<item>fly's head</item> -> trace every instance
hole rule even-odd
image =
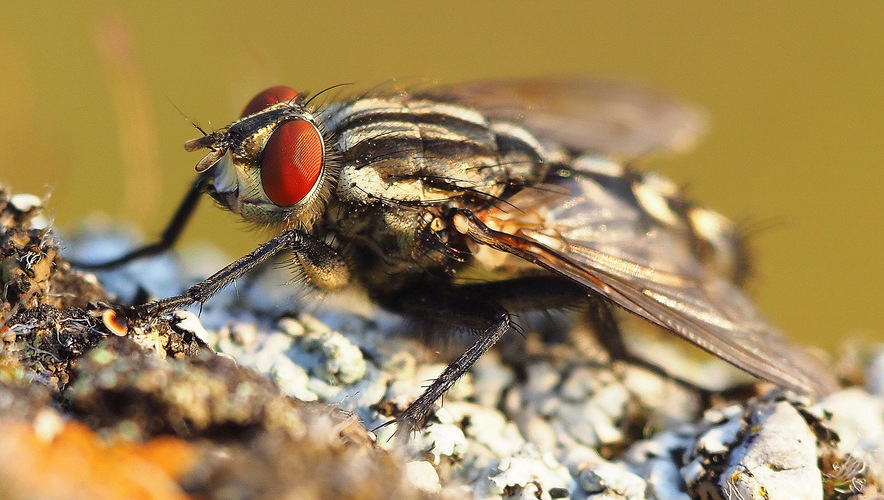
[[[303,97],[289,87],[272,87],[258,94],[245,108],[240,118],[221,131],[188,141],[185,145],[185,150],[209,149],[208,154],[195,166],[198,173],[211,176],[207,189],[209,194],[224,207],[253,223],[309,228],[323,211],[331,194],[334,177],[330,151],[319,125],[304,103]]]

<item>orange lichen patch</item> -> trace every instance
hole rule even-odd
[[[135,499],[188,499],[176,480],[196,464],[198,453],[192,445],[177,438],[161,437],[143,444],[107,444],[89,428],[79,422],[65,422],[56,416],[57,425],[41,423],[38,416],[36,426],[20,421],[6,421],[0,424],[0,497],[6,498]]]

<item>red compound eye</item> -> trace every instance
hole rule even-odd
[[[261,164],[261,177],[264,190],[271,201],[280,206],[292,206],[303,200],[311,191],[319,180],[323,164],[323,144],[321,135],[314,124],[304,120],[293,120],[282,124],[273,132],[264,149]]]
[[[298,92],[288,86],[275,86],[264,90],[255,96],[246,106],[242,112],[241,117],[245,117],[258,112],[274,104],[292,100],[298,97]]]

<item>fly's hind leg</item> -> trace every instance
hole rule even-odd
[[[649,360],[632,353],[624,342],[622,334],[614,314],[614,306],[610,301],[590,293],[587,317],[597,340],[608,353],[612,361],[620,361],[640,367],[698,393],[705,401],[716,395],[738,394],[742,394],[754,386],[741,385],[723,392],[703,387],[692,381],[670,373],[665,369]]]
[[[590,326],[598,341],[608,354],[612,361],[620,361],[639,366],[665,378],[671,379],[680,384],[697,389],[696,385],[667,373],[663,368],[649,361],[630,352],[625,343],[618,323],[614,314],[614,307],[610,301],[593,294],[589,294],[587,316]]]

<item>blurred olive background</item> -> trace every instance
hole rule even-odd
[[[116,2],[83,3],[7,3],[3,10],[0,35],[0,179],[19,192],[52,193],[50,208],[59,227],[70,231],[89,213],[102,212],[137,225],[148,238],[159,233],[193,177],[199,154],[185,154],[181,144],[199,134],[182,115],[207,128],[220,128],[236,117],[252,94],[274,83],[313,91],[350,81],[364,88],[394,77],[444,81],[544,75],[603,75],[644,82],[706,108],[711,130],[693,153],[643,163],[686,185],[693,198],[752,228],[756,273],[750,287],[765,311],[794,337],[831,348],[847,337],[884,338],[884,238],[882,223],[884,107],[884,2],[595,3],[518,1],[481,4],[467,1],[402,3],[335,2],[226,2],[224,6],[173,1]],[[261,239],[205,201],[184,240],[212,240],[237,255],[252,249]]]

